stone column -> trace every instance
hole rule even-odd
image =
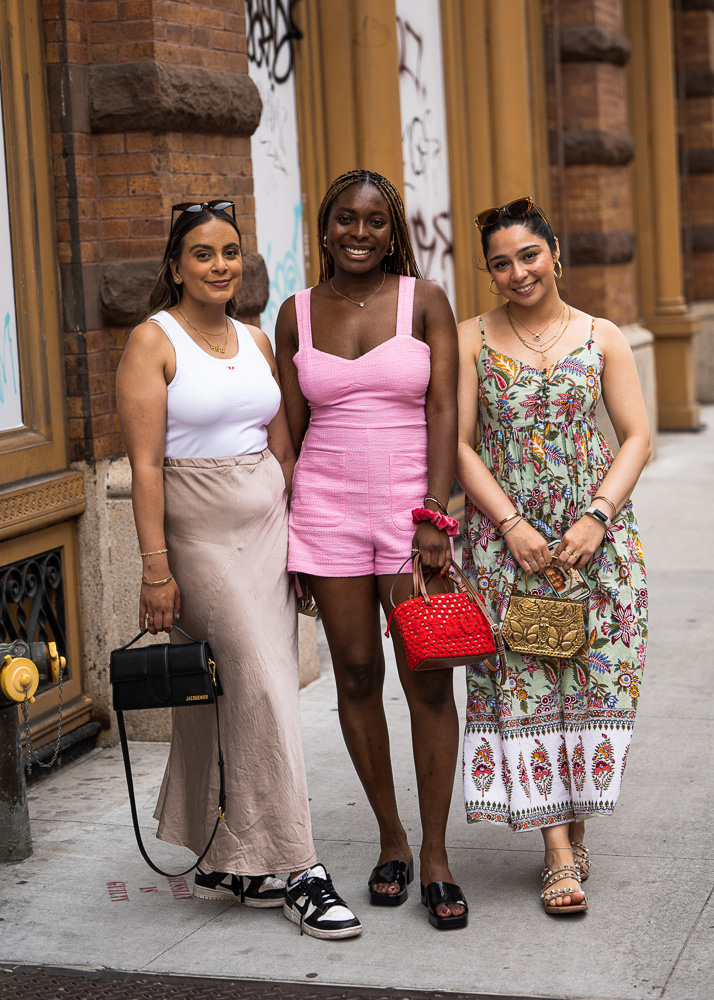
[[[545,118],[545,81],[542,68],[541,0],[490,0],[481,4],[466,0],[441,0],[445,93],[448,128],[457,319],[462,320],[493,307],[499,300],[488,293],[489,275],[475,266],[480,257],[480,236],[472,220],[475,212],[525,194],[532,194],[549,208],[547,137]]]
[[[698,327],[698,320],[689,310],[684,297],[680,237],[680,196],[677,164],[678,142],[675,99],[672,14],[669,0],[629,0],[627,7],[629,37],[632,43],[632,59],[630,85],[632,107],[631,114],[638,150],[635,166],[635,199],[639,238],[638,281],[643,322],[655,335],[659,428],[674,430],[696,429],[700,421],[699,407],[696,401],[693,358],[693,337]]]
[[[306,269],[308,285],[316,283],[319,276],[319,258],[316,241],[316,222],[319,205],[330,182],[341,173],[355,168],[370,169],[383,174],[403,192],[403,172],[395,0],[343,0],[339,3],[322,3],[318,0],[303,0],[292,13],[302,36],[294,42],[298,128],[305,207]]]

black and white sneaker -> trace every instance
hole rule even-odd
[[[232,902],[240,902],[249,907],[262,908],[275,908],[282,905],[285,897],[285,882],[272,875],[251,877],[219,872],[204,872],[197,867],[194,879],[193,895],[198,898],[210,900],[226,900]]]
[[[330,877],[323,865],[317,864],[305,872],[294,882],[288,882],[285,888],[285,898],[283,909],[285,916],[294,923],[300,926],[301,932],[320,939],[338,939],[356,936],[362,933],[362,925],[335,890]]]

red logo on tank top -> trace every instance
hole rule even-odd
[[[228,370],[235,370],[235,366],[227,366],[228,368]]]

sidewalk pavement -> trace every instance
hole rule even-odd
[[[344,747],[337,716],[335,690],[326,649],[322,648],[323,677],[302,692],[302,716],[314,829],[319,853],[339,889],[364,922],[362,937],[340,943],[303,938],[278,910],[258,910],[192,899],[181,880],[170,884],[145,866],[134,843],[119,747],[99,750],[29,790],[34,854],[24,862],[0,866],[0,961],[216,976],[601,1000],[708,1000],[713,996],[714,848],[712,784],[713,734],[711,596],[714,591],[714,534],[710,525],[714,482],[714,407],[704,413],[711,427],[700,434],[661,435],[658,460],[646,469],[635,495],[651,585],[651,639],[644,690],[621,799],[614,818],[590,822],[586,838],[593,854],[588,914],[558,921],[545,916],[540,899],[541,835],[465,823],[457,773],[448,836],[451,866],[472,907],[469,926],[464,930],[442,934],[429,927],[415,880],[408,901],[397,910],[373,908],[367,904],[365,881],[378,856],[377,828]],[[389,679],[385,690],[398,798],[413,850],[418,853],[420,831],[407,713],[387,641]],[[167,745],[143,743],[132,746],[137,797],[146,842],[161,867],[179,869],[187,864],[186,852],[154,840],[152,813],[167,752]],[[458,705],[464,709],[464,671],[453,672]]]

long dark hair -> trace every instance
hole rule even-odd
[[[509,216],[503,211],[494,225],[484,227],[480,232],[482,250],[486,263],[486,269],[490,271],[488,264],[488,251],[493,235],[501,229],[519,225],[525,226],[533,235],[542,239],[546,242],[553,255],[557,250],[556,238],[550,225],[546,220],[541,208],[533,202],[527,213],[516,216]]]
[[[213,219],[227,222],[237,233],[239,246],[242,252],[240,232],[234,219],[227,211],[204,206],[200,211],[194,212],[185,211],[177,218],[169,237],[158,273],[156,284],[151,294],[149,304],[149,316],[157,312],[178,305],[181,299],[181,285],[174,281],[170,264],[180,258],[186,236],[196,227]],[[226,313],[234,319],[237,315],[237,296],[226,302]]]
[[[387,202],[392,220],[394,251],[383,258],[383,265],[386,272],[421,278],[421,274],[415,257],[408,229],[404,204],[401,195],[391,182],[381,174],[363,169],[356,169],[345,173],[333,180],[324,197],[318,212],[318,245],[320,257],[320,282],[328,280],[334,275],[334,262],[325,245],[326,227],[330,209],[337,196],[347,188],[354,184],[365,184],[377,187]]]

